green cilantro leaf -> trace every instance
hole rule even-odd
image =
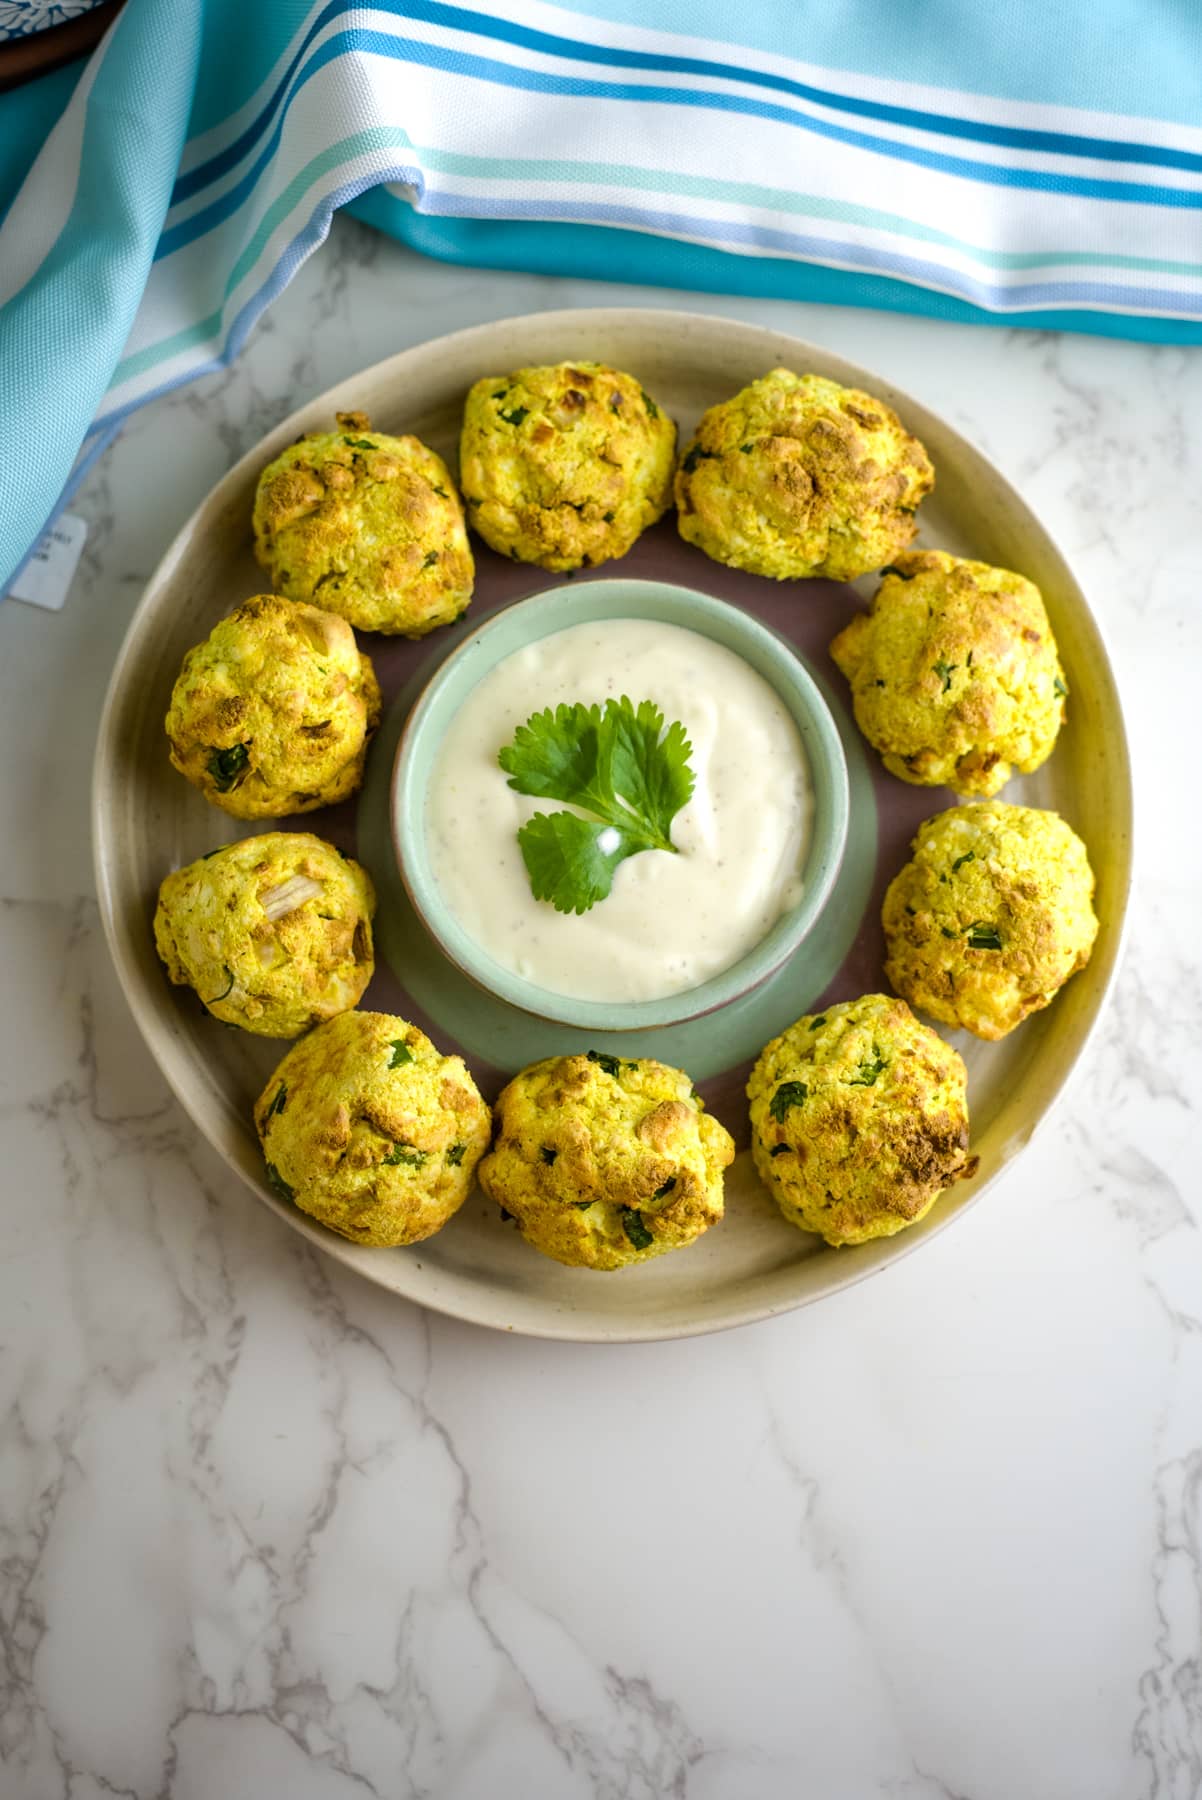
[[[388,1067],[394,1069],[413,1061],[413,1055],[403,1037],[389,1042],[392,1054]]]
[[[590,1049],[586,1054],[586,1059],[600,1066],[604,1072],[616,1079],[620,1075],[621,1065],[621,1060],[611,1054]]]
[[[643,403],[648,415],[652,419],[659,417],[659,411],[658,407],[652,398],[640,387],[640,393]]]
[[[509,411],[500,411],[499,417],[505,422],[515,427],[519,427],[524,420],[529,414],[529,409],[522,406],[516,406]]]
[[[208,760],[207,769],[219,793],[229,792],[246,768],[249,760],[249,742],[243,742],[226,749],[215,750]]]
[[[665,1197],[673,1190],[676,1185],[676,1177],[669,1177],[654,1193],[652,1197],[657,1200]]]
[[[853,1085],[874,1086],[879,1076],[888,1065],[874,1045],[873,1059],[860,1063],[857,1077],[846,1084]]]
[[[375,450],[378,446],[370,439],[348,437],[344,436],[341,441],[345,446],[360,450]]]
[[[809,1028],[811,1032],[815,1031],[827,1022],[827,1015],[823,1014],[812,1018]]]
[[[665,728],[663,715],[650,700],[634,705],[626,696],[600,706],[562,705],[531,716],[497,758],[513,789],[526,795],[558,799],[593,816],[585,819],[575,812],[538,813],[519,830],[518,838],[535,898],[548,901],[561,913],[583,913],[610,893],[616,868],[627,858],[650,848],[676,853],[670,834],[673,819],[693,794],[694,778],[689,762],[692,748],[679,721]]]
[[[963,854],[954,860],[952,866],[952,872],[953,874],[959,870],[961,866],[975,860],[975,852],[970,851]]]
[[[942,692],[947,693],[952,686],[951,677],[958,665],[950,664],[941,659],[934,663],[934,672],[942,678]]]
[[[227,978],[227,985],[221,992],[202,1002],[205,1006],[211,1006],[227,998],[235,984],[235,979],[233,973],[227,964],[222,966]]]
[[[287,1097],[287,1088],[285,1084],[281,1083],[265,1116],[265,1122],[277,1114],[282,1114],[285,1108]]]
[[[1001,937],[996,927],[990,924],[977,922],[971,925],[967,931],[967,941],[970,947],[981,950],[1001,950],[1003,946]]]
[[[429,1152],[419,1150],[409,1144],[397,1143],[382,1160],[385,1165],[390,1166],[402,1165],[414,1168],[422,1168],[428,1159]]]
[[[1059,697],[1066,698],[1068,694],[1067,687],[1058,675],[1054,680],[1053,686],[1055,694]]]
[[[693,445],[683,459],[682,469],[685,474],[693,474],[701,460],[715,460],[718,453],[703,448],[698,445]]]
[[[295,1202],[295,1191],[272,1163],[265,1164],[268,1183],[277,1196],[291,1202]]]
[[[449,1165],[457,1167],[462,1165],[467,1146],[460,1141],[450,1146],[446,1152],[446,1160]]]
[[[780,1085],[775,1092],[769,1105],[769,1116],[777,1122],[783,1122],[788,1112],[794,1107],[803,1103],[808,1098],[808,1088],[806,1084],[795,1081],[789,1081]]]
[[[641,1251],[651,1246],[654,1240],[652,1233],[648,1230],[638,1209],[623,1207],[621,1214],[623,1230],[634,1248]]]

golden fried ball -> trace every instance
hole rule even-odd
[[[255,1121],[273,1190],[343,1236],[364,1245],[393,1246],[417,1243],[439,1230],[464,1202],[490,1135],[490,1112],[461,1058],[442,1055],[422,1032],[400,1018],[376,1012],[348,1011],[316,1027],[288,1052],[268,1082],[255,1107]]]
[[[651,1059],[627,1060],[592,1051],[538,1062],[512,1079],[497,1101],[495,1145],[478,1169],[484,1192],[514,1218],[532,1247],[564,1264],[610,1271],[688,1245],[723,1215],[723,1171],[734,1157],[734,1143],[722,1125],[705,1111],[686,1074]]]
[[[960,794],[991,797],[1015,771],[1032,772],[1050,756],[1063,718],[1067,689],[1039,588],[1018,574],[936,551],[905,552],[885,574],[868,614],[858,616],[831,642],[831,655],[850,683],[857,724],[892,773],[915,785],[947,785]]]
[[[346,799],[361,784],[366,745],[380,718],[380,692],[370,660],[360,652],[349,625],[329,612],[269,595],[249,600],[215,626],[209,637],[186,654],[165,721],[172,764],[214,805],[240,819],[272,818],[310,810]]]
[[[748,1083],[754,1161],[787,1220],[838,1247],[890,1236],[921,1219],[946,1187],[975,1171],[976,1157],[970,1157],[965,1067],[960,1055],[895,997],[873,994],[802,1018],[763,1050]]]
[[[278,592],[296,600],[315,602],[362,629],[417,639],[454,620],[469,606],[475,572],[461,502],[443,459],[416,438],[373,431],[366,413],[338,413],[336,432],[310,433],[271,462],[260,477],[254,511],[256,553]]]
[[[887,889],[882,916],[887,945],[886,976],[899,993],[929,1016],[991,1041],[1003,1037],[1031,1013],[1048,1005],[1065,982],[1088,962],[1098,925],[1092,904],[1094,878],[1083,842],[1057,813],[994,801],[949,809],[923,824],[913,842],[913,856]]]
[[[512,558],[558,572],[588,567],[625,555],[642,531],[657,520],[670,505],[676,432],[674,424],[632,376],[594,362],[521,369],[507,376],[479,380],[467,395],[460,451],[460,478],[472,525],[493,549]]]
[[[286,1039],[357,1005],[374,969],[371,926],[376,900],[370,877],[360,865],[310,833],[272,832],[231,843],[168,875],[161,885],[154,923],[156,946],[174,984],[192,987],[214,1018],[261,1036]]]
[[[934,485],[934,473],[922,444],[907,432],[894,412],[879,399],[815,375],[799,375],[780,367],[704,414],[677,470],[675,491],[680,534],[719,562],[776,579],[820,577],[846,581],[889,563],[915,536],[914,510]]]

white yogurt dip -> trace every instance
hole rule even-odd
[[[698,632],[649,620],[621,619],[574,626],[536,641],[499,662],[470,693],[444,735],[430,778],[425,825],[430,867],[447,906],[470,936],[501,965],[545,989],[578,999],[618,1002],[649,1001],[698,986],[747,954],[800,898],[813,804],[809,772],[797,726],[773,687],[739,656]],[[693,796],[673,821],[671,836],[679,854],[651,849],[628,858],[617,868],[611,894],[582,915],[565,915],[533,897],[516,833],[535,813],[562,810],[562,802],[524,796],[510,789],[497,755],[532,714],[562,703],[600,703],[623,696],[656,702],[667,724],[680,719],[692,746]]]

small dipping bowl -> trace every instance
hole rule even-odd
[[[774,631],[732,605],[689,589],[648,581],[612,578],[557,588],[515,603],[490,617],[438,666],[412,707],[399,743],[393,772],[391,806],[392,832],[402,880],[418,917],[447,958],[475,983],[521,1011],[584,1030],[626,1032],[674,1025],[718,1009],[762,983],[796,951],[819,916],[838,873],[848,831],[850,786],[837,727],[817,686],[791,646]],[[446,730],[479,683],[499,662],[537,640],[574,626],[618,619],[651,620],[691,630],[735,652],[775,690],[798,728],[813,788],[813,817],[802,875],[803,895],[747,954],[697,986],[653,1000],[612,1002],[575,998],[545,989],[499,963],[468,934],[448,907],[431,869],[426,840],[426,800],[432,770]]]

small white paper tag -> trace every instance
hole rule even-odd
[[[62,610],[79,561],[87,534],[87,522],[80,516],[63,513],[43,535],[9,588],[9,597],[49,610]]]

